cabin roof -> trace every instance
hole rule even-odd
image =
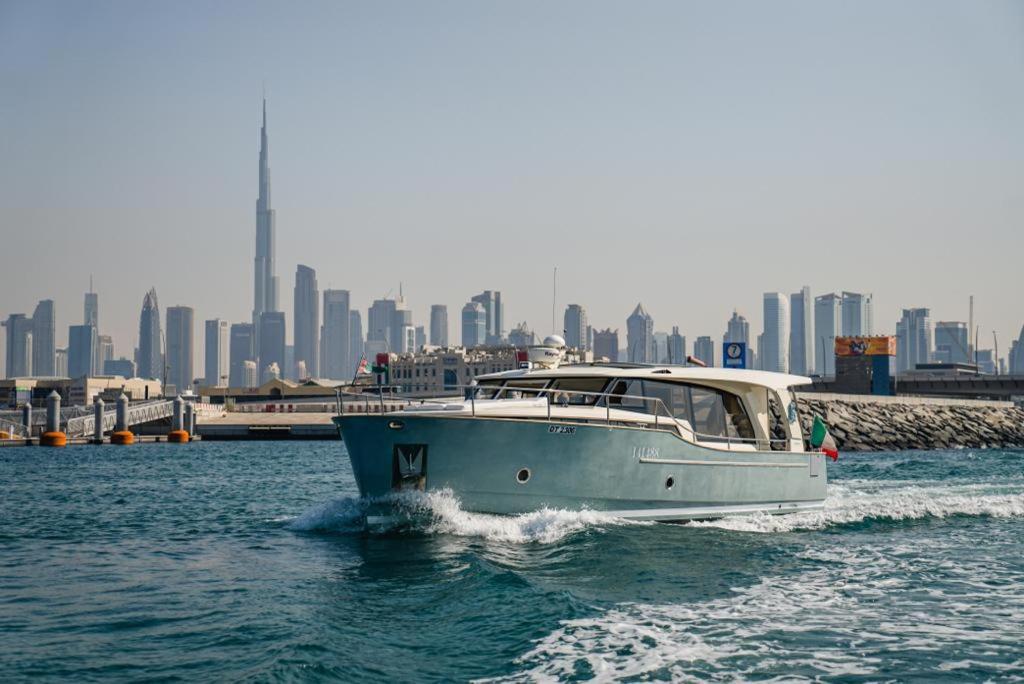
[[[778,391],[795,386],[811,384],[812,380],[808,377],[767,371],[724,368],[711,368],[663,364],[594,363],[562,366],[554,369],[521,369],[478,376],[476,380],[524,378],[596,377],[646,378],[668,381],[675,380],[712,384],[723,383],[766,387]]]

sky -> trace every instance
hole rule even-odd
[[[620,328],[638,301],[653,315],[656,329],[720,338],[734,308],[761,330],[762,292],[873,292],[876,332],[893,334],[902,307],[930,307],[933,320],[967,320],[970,294],[984,349],[998,330],[1001,356],[1024,324],[1019,284],[1024,228],[1024,4],[1010,1],[798,2],[333,2],[0,2],[0,314],[31,312],[39,298],[56,299],[59,346],[66,343],[68,325],[80,323],[90,273],[100,296],[100,329],[114,337],[116,355],[132,357],[143,294],[155,286],[161,306],[188,305],[196,310],[196,375],[201,375],[201,320],[217,317],[244,322],[251,314],[261,96],[267,93],[280,300],[290,319],[295,265],[315,267],[320,288],[348,288],[359,309],[402,287],[418,324],[428,324],[430,304],[447,303],[453,339],[459,336],[458,312],[471,295],[486,289],[502,290],[508,328],[523,320],[542,335],[551,331],[552,269],[558,266],[557,329],[566,303],[583,304],[594,327]]]

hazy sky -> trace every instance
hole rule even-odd
[[[966,320],[968,295],[974,293],[984,348],[998,329],[1001,355],[1024,323],[1019,267],[1024,246],[1024,4],[1017,2],[547,2],[44,2],[0,2],[0,221],[2,225],[0,313],[31,312],[38,298],[57,300],[59,345],[82,316],[82,296],[92,272],[101,303],[101,332],[114,335],[116,354],[132,356],[143,293],[155,285],[162,308],[181,303],[197,309],[197,375],[201,375],[201,320],[217,316],[240,322],[251,315],[261,89],[266,85],[281,298],[290,320],[295,264],[315,267],[321,287],[348,288],[359,309],[403,284],[417,324],[427,323],[430,303],[447,303],[454,337],[461,304],[483,288],[503,291],[507,328],[524,319],[540,333],[550,332],[552,266],[559,266],[558,318],[567,302],[584,304],[595,327],[620,327],[638,300],[653,314],[656,329],[719,337],[734,306],[760,331],[763,291],[873,291],[877,332],[894,332],[900,307],[930,306],[934,320]]]

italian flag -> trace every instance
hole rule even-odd
[[[829,433],[826,425],[819,415],[815,415],[810,440],[812,448],[820,451],[834,460],[838,460],[838,450],[835,442],[833,438]]]
[[[368,367],[368,362],[365,356],[363,356],[360,361],[357,372],[358,375],[367,375],[372,374]]]

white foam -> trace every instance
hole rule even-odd
[[[299,531],[362,531],[365,527],[365,518],[368,511],[374,504],[384,504],[397,513],[401,526],[416,532],[483,538],[489,540],[518,543],[551,543],[585,529],[612,525],[637,524],[602,513],[588,510],[572,511],[546,508],[520,515],[504,516],[468,512],[462,509],[460,502],[449,490],[428,492],[405,492],[374,499],[348,497],[317,505],[291,521],[288,528]],[[376,531],[393,531],[393,527]]]
[[[867,491],[841,485],[829,485],[829,495],[823,509],[778,516],[764,514],[730,517],[714,521],[690,523],[697,526],[714,527],[738,531],[770,533],[825,529],[830,526],[855,523],[867,520],[907,520],[931,517],[943,518],[955,515],[1003,517],[1024,517],[1024,494],[1019,487],[998,486],[985,488],[973,485],[881,487]]]

